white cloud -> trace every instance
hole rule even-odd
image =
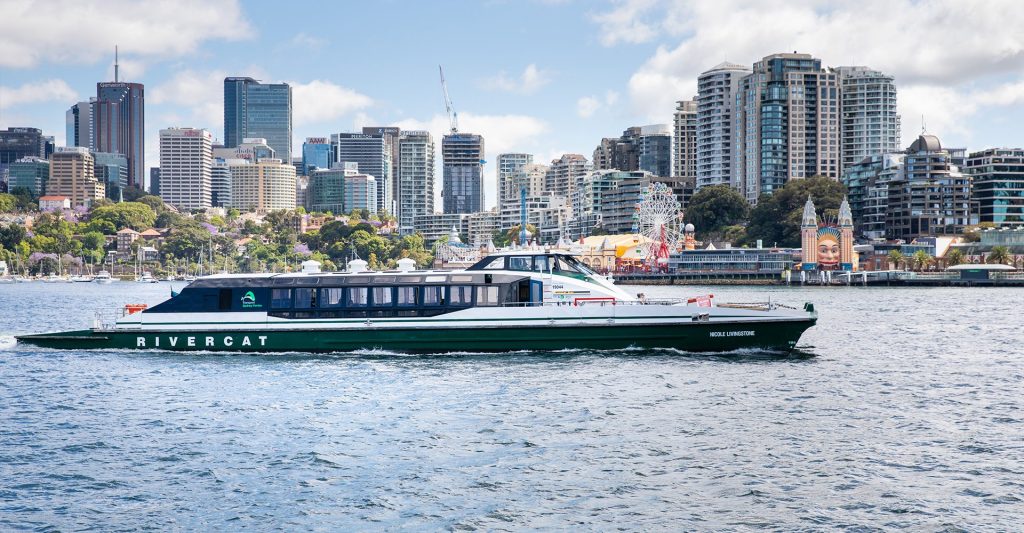
[[[78,94],[62,79],[51,79],[40,82],[27,83],[19,87],[0,86],[0,109],[5,109],[27,104],[56,101],[70,104],[78,101]]]
[[[486,204],[492,208],[496,203],[496,162],[497,154],[508,152],[523,152],[534,153],[541,149],[540,136],[549,131],[548,124],[542,120],[529,115],[479,115],[467,112],[459,114],[459,128],[461,132],[480,134],[484,137],[486,164],[484,168],[484,180]],[[405,130],[426,130],[432,134],[438,150],[435,171],[435,202],[437,209],[441,209],[440,197],[442,181],[440,149],[442,137],[450,131],[449,119],[446,115],[437,114],[428,120],[406,119],[391,124]]]
[[[150,89],[147,102],[155,105],[170,104],[189,112],[184,115],[177,113],[162,117],[167,121],[159,127],[179,126],[184,127],[199,127],[208,129],[223,140],[223,109],[224,79],[231,74],[221,70],[205,71],[183,70],[177,72],[165,82]],[[172,123],[186,119],[191,123]]]
[[[27,0],[11,0],[4,4],[4,15],[0,20],[0,67],[26,68],[45,62],[67,63],[94,62],[113,55],[114,44],[120,45],[121,52],[139,58],[159,58],[178,57],[197,53],[204,41],[214,39],[237,40],[249,37],[254,33],[236,0],[180,0],[176,2],[124,0],[49,0],[42,2]]]
[[[531,64],[526,67],[521,75],[517,78],[511,78],[505,71],[501,71],[496,75],[490,78],[484,80],[479,84],[485,89],[526,94],[532,94],[550,82],[550,76],[548,72],[537,68],[536,64]]]
[[[970,102],[951,100],[950,89],[963,98],[977,92],[987,105],[1009,105],[1023,101],[1024,87],[1019,85],[1024,64],[1024,34],[1017,30],[1024,24],[1024,11],[1015,0],[991,0],[982,8],[973,3],[954,0],[865,0],[855,3],[809,0],[779,3],[750,0],[724,0],[713,2],[690,2],[678,0],[661,2],[639,1],[618,3],[610,12],[595,16],[605,45],[660,40],[664,41],[629,80],[629,95],[634,111],[651,121],[666,122],[676,101],[695,95],[697,74],[724,60],[748,66],[769,54],[797,50],[821,59],[826,66],[866,65],[895,76],[900,93],[900,105],[905,113],[924,111],[931,131],[942,134],[937,128],[954,120],[967,120],[975,110]],[[914,137],[919,128],[904,127],[904,140]],[[997,81],[1004,83],[997,93],[984,90]],[[950,104],[961,109],[941,109]]]
[[[306,124],[323,122],[337,119],[355,111],[362,110],[373,105],[374,101],[370,97],[329,81],[315,80],[308,83],[289,82],[293,91],[293,126],[297,128]]]
[[[594,115],[594,114],[601,106],[601,102],[596,97],[590,96],[586,96],[580,98],[577,102],[577,114],[582,118],[588,118]]]
[[[310,35],[304,32],[300,32],[293,37],[290,42],[295,46],[315,50],[319,50],[328,44],[327,40],[323,38]]]

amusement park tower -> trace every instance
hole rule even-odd
[[[802,260],[805,270],[809,270],[808,265],[814,265],[816,262],[816,245],[818,224],[814,205],[809,195],[803,211],[801,227],[801,238]]]

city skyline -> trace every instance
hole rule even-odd
[[[497,203],[496,155],[505,152],[529,152],[544,164],[564,153],[590,154],[601,138],[615,136],[628,127],[654,123],[671,124],[676,102],[696,96],[697,75],[726,60],[747,67],[768,54],[795,51],[812,55],[829,67],[863,65],[895,77],[903,121],[901,149],[920,133],[922,121],[949,145],[975,149],[1024,145],[1012,125],[1024,116],[1019,104],[1024,101],[1024,39],[1012,31],[1024,12],[1007,1],[982,12],[951,3],[867,3],[852,7],[831,2],[781,7],[738,2],[717,5],[657,2],[617,2],[600,6],[570,2],[464,4],[455,15],[428,5],[346,7],[345,38],[339,37],[329,15],[341,7],[322,6],[323,16],[259,9],[261,2],[197,4],[197,8],[107,3],[103,9],[56,4],[11,7],[18,27],[0,27],[0,127],[36,126],[66,145],[64,121],[67,108],[94,95],[96,83],[113,80],[113,46],[121,45],[120,80],[146,84],[146,167],[159,165],[159,130],[170,127],[204,127],[224,142],[223,78],[245,75],[271,83],[286,82],[294,87],[293,151],[304,139],[381,124],[431,132],[438,145],[448,125],[435,66],[443,63],[462,129],[486,138],[488,164],[484,165],[486,207]],[[530,21],[505,31],[464,22],[489,19]],[[72,37],[60,32],[67,22],[85,17],[92,23]],[[376,39],[371,21],[388,17],[389,39]],[[963,40],[938,39],[943,32],[986,37]],[[760,20],[748,32],[729,31],[746,20]],[[476,38],[478,46],[451,48]]]

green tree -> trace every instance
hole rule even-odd
[[[1008,264],[1011,258],[1008,247],[1002,245],[993,247],[986,261],[989,264]]]
[[[730,225],[721,229],[720,234],[723,240],[730,243],[742,243],[747,241],[746,232],[746,228],[741,225]]]
[[[151,195],[146,195],[139,198],[137,202],[145,204],[149,206],[155,213],[159,214],[166,210],[166,207],[163,201],[159,196]]]
[[[749,213],[749,206],[745,198],[729,185],[714,185],[701,188],[691,199],[685,214],[686,221],[693,224],[699,234],[703,236],[720,233],[725,227],[739,224],[745,221]]]
[[[934,261],[934,258],[924,250],[917,250],[912,257],[912,262],[915,267],[918,271],[922,271]]]
[[[82,255],[94,263],[102,262],[104,255],[104,247],[106,240],[102,233],[96,231],[85,233],[81,238]]]
[[[952,248],[946,253],[945,258],[947,266],[953,266],[965,263],[965,256],[963,252],[958,248]]]
[[[112,235],[116,233],[117,229],[109,220],[92,220],[87,223],[82,228],[84,232],[98,232],[105,235]]]
[[[14,212],[17,205],[17,198],[13,195],[5,193],[0,193],[0,212],[7,213]]]
[[[15,250],[18,244],[27,237],[27,232],[24,227],[18,224],[7,224],[9,225],[0,226],[0,246],[8,250]]]
[[[492,240],[496,247],[501,248],[508,246],[511,242],[510,237],[507,232],[500,230],[495,230],[492,234]]]
[[[134,202],[146,196],[151,196],[143,190],[137,187],[133,186],[128,186],[123,189],[122,194],[123,200],[126,202]]]
[[[783,247],[800,247],[800,226],[804,205],[809,195],[814,203],[819,217],[834,218],[847,191],[845,186],[838,182],[829,178],[817,176],[806,179],[792,179],[780,190],[774,194],[761,196],[757,205],[751,212],[747,232],[748,243],[761,239],[766,246],[776,244]]]
[[[422,234],[415,234],[403,236],[394,246],[392,258],[394,259],[409,258],[415,260],[417,267],[421,268],[429,266],[433,261],[433,254],[426,250]]]
[[[185,258],[189,261],[195,261],[203,249],[209,245],[210,237],[210,233],[204,228],[196,224],[182,224],[172,230],[170,234],[161,247],[162,254],[172,254],[174,257]]]
[[[900,264],[904,261],[905,257],[901,251],[897,249],[894,249],[889,252],[888,257],[888,261],[894,269],[900,269]]]
[[[90,221],[97,220],[104,220],[112,223],[117,230],[128,228],[139,231],[153,227],[157,217],[156,213],[149,205],[139,202],[124,202],[112,205],[100,207],[93,210],[90,215]]]

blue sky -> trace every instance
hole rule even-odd
[[[295,85],[295,141],[370,125],[396,125],[442,134],[447,126],[436,67],[442,63],[463,130],[484,134],[489,162],[488,203],[494,204],[494,157],[500,151],[527,151],[543,162],[568,151],[589,155],[602,136],[615,136],[628,126],[671,121],[674,101],[694,95],[696,74],[724,60],[747,65],[770,53],[795,50],[813,54],[829,66],[865,64],[897,76],[905,145],[921,130],[921,120],[950,147],[1022,146],[1024,85],[1024,4],[1000,0],[981,2],[874,0],[849,3],[810,0],[685,2],[664,0],[582,1],[319,2],[299,3],[183,0],[172,2],[0,0],[0,126],[36,126],[64,141],[64,112],[71,103],[95,94],[95,82],[112,78],[112,46],[121,45],[122,78],[147,85],[147,166],[157,165],[157,131],[168,126],[206,127],[222,138],[222,79],[228,75],[248,75],[268,81],[287,81]]]

